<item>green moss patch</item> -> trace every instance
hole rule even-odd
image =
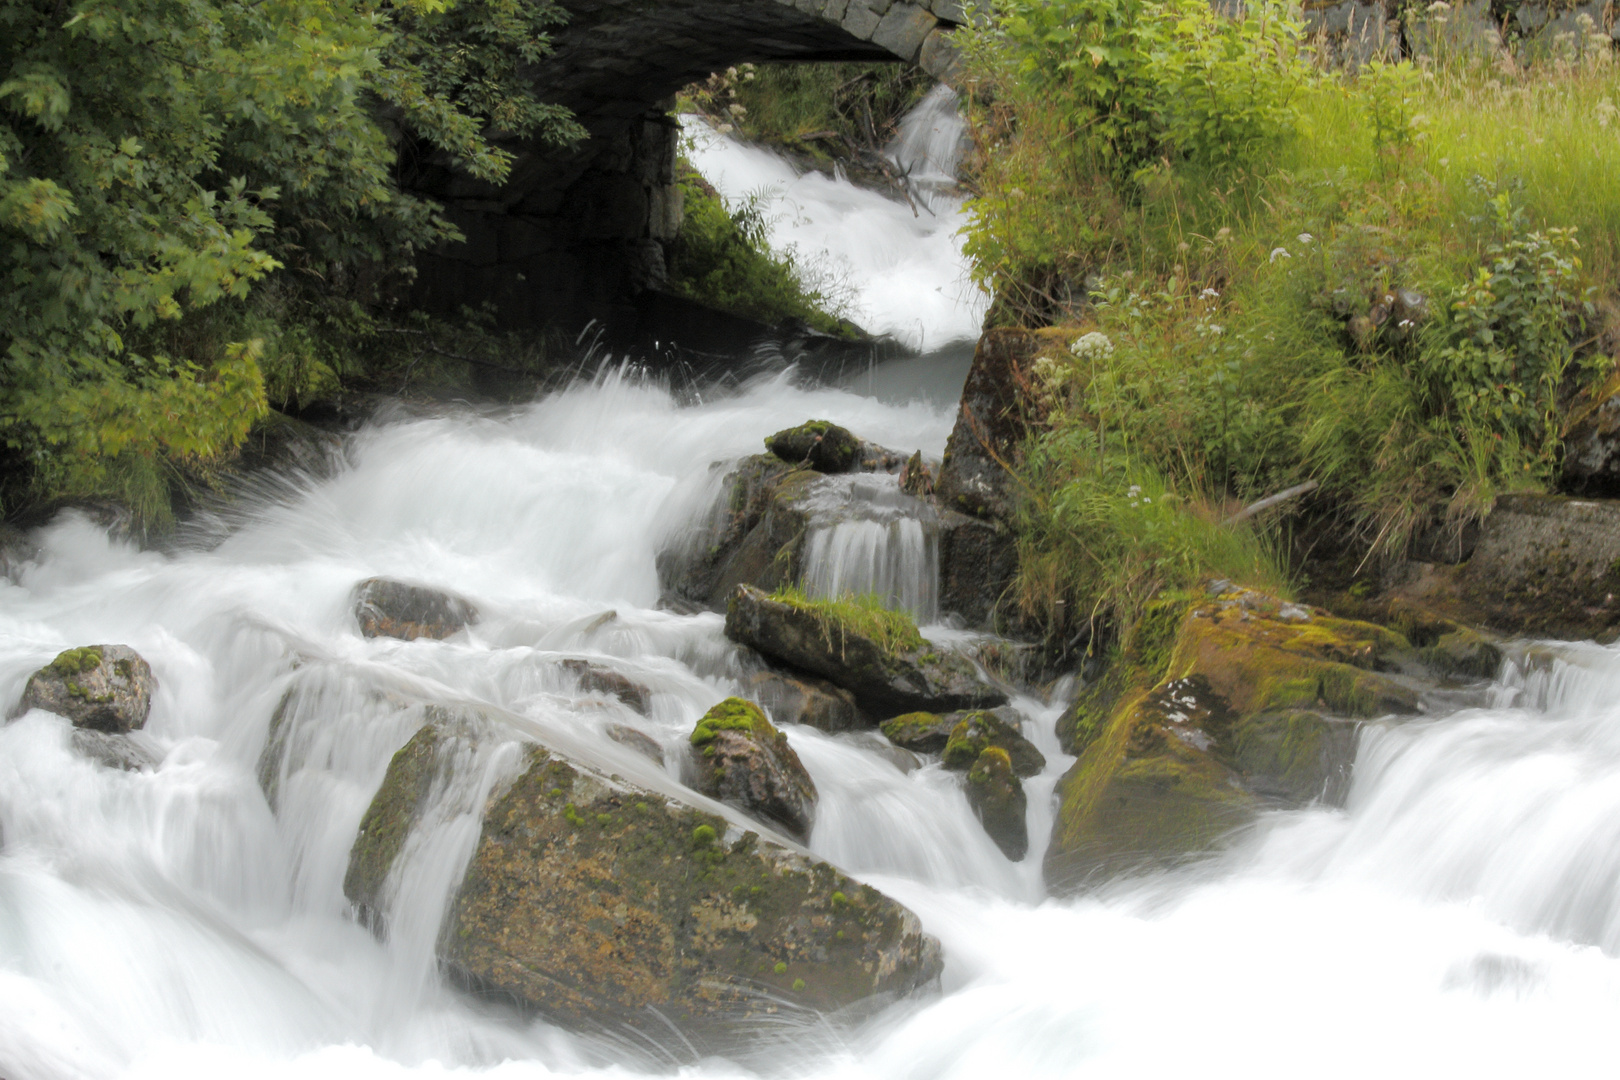
[[[720,731],[751,731],[763,738],[777,734],[759,706],[742,698],[730,697],[715,705],[699,720],[690,737],[693,746],[701,746],[711,742]]]
[[[786,604],[816,617],[828,643],[841,642],[846,636],[857,635],[869,639],[889,654],[924,652],[928,643],[921,635],[914,620],[909,614],[888,609],[876,594],[844,596],[838,599],[812,598],[801,588],[789,585],[772,593],[769,599]]]
[[[58,654],[48,667],[52,674],[62,678],[67,678],[91,671],[101,666],[104,658],[102,650],[96,646],[86,646],[63,651]]]

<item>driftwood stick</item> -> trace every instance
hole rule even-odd
[[[1224,520],[1221,524],[1230,525],[1240,522],[1276,505],[1313,491],[1320,485],[1314,480],[1309,480],[1259,500],[1245,507]]]

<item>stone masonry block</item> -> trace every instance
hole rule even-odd
[[[871,37],[872,42],[887,49],[908,62],[914,62],[924,41],[939,23],[929,11],[901,1],[893,5],[883,17]]]
[[[931,32],[922,44],[917,59],[918,66],[935,78],[954,85],[961,68],[961,57],[959,51],[952,42],[945,27],[938,27]]]

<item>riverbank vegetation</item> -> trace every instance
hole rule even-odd
[[[1371,61],[1353,70],[1322,64],[1291,8],[1251,2],[1242,18],[1226,18],[1201,0],[1002,0],[990,22],[965,37],[979,159],[967,241],[980,284],[994,295],[993,325],[1073,325],[1074,347],[1039,363],[1036,393],[1045,416],[1026,453],[1021,562],[1023,601],[1036,613],[1075,603],[1131,621],[1156,590],[1232,574],[1271,589],[1302,572],[1298,556],[1327,534],[1341,563],[1366,572],[1405,553],[1414,536],[1456,537],[1504,492],[1552,490],[1558,484],[1564,417],[1603,387],[1620,327],[1620,188],[1620,82],[1607,33],[1592,25],[1514,53],[1447,34],[1445,5],[1407,13],[1409,41],[1427,43],[1415,61]],[[1315,491],[1238,524],[1223,524],[1244,505],[1269,494],[1314,483]]]

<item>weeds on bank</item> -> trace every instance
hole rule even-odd
[[[1440,54],[1416,64],[1372,62],[1351,73],[1320,68],[1289,11],[1250,4],[1241,20],[1207,15],[1207,5],[1101,0],[1004,0],[988,27],[965,35],[981,103],[972,117],[982,150],[968,244],[1000,325],[1077,324],[1077,347],[1039,362],[1045,422],[1027,453],[1028,499],[1021,528],[1022,594],[1027,608],[1048,615],[1077,603],[1129,618],[1155,589],[1217,575],[1280,589],[1279,540],[1308,511],[1347,522],[1361,553],[1399,556],[1415,531],[1456,528],[1483,515],[1500,492],[1550,489],[1558,478],[1564,417],[1614,366],[1601,344],[1617,328],[1620,218],[1620,77],[1608,51],[1582,39],[1533,56]],[[1246,502],[1311,479],[1321,486],[1309,502],[1269,512],[1263,534],[1218,523]]]

